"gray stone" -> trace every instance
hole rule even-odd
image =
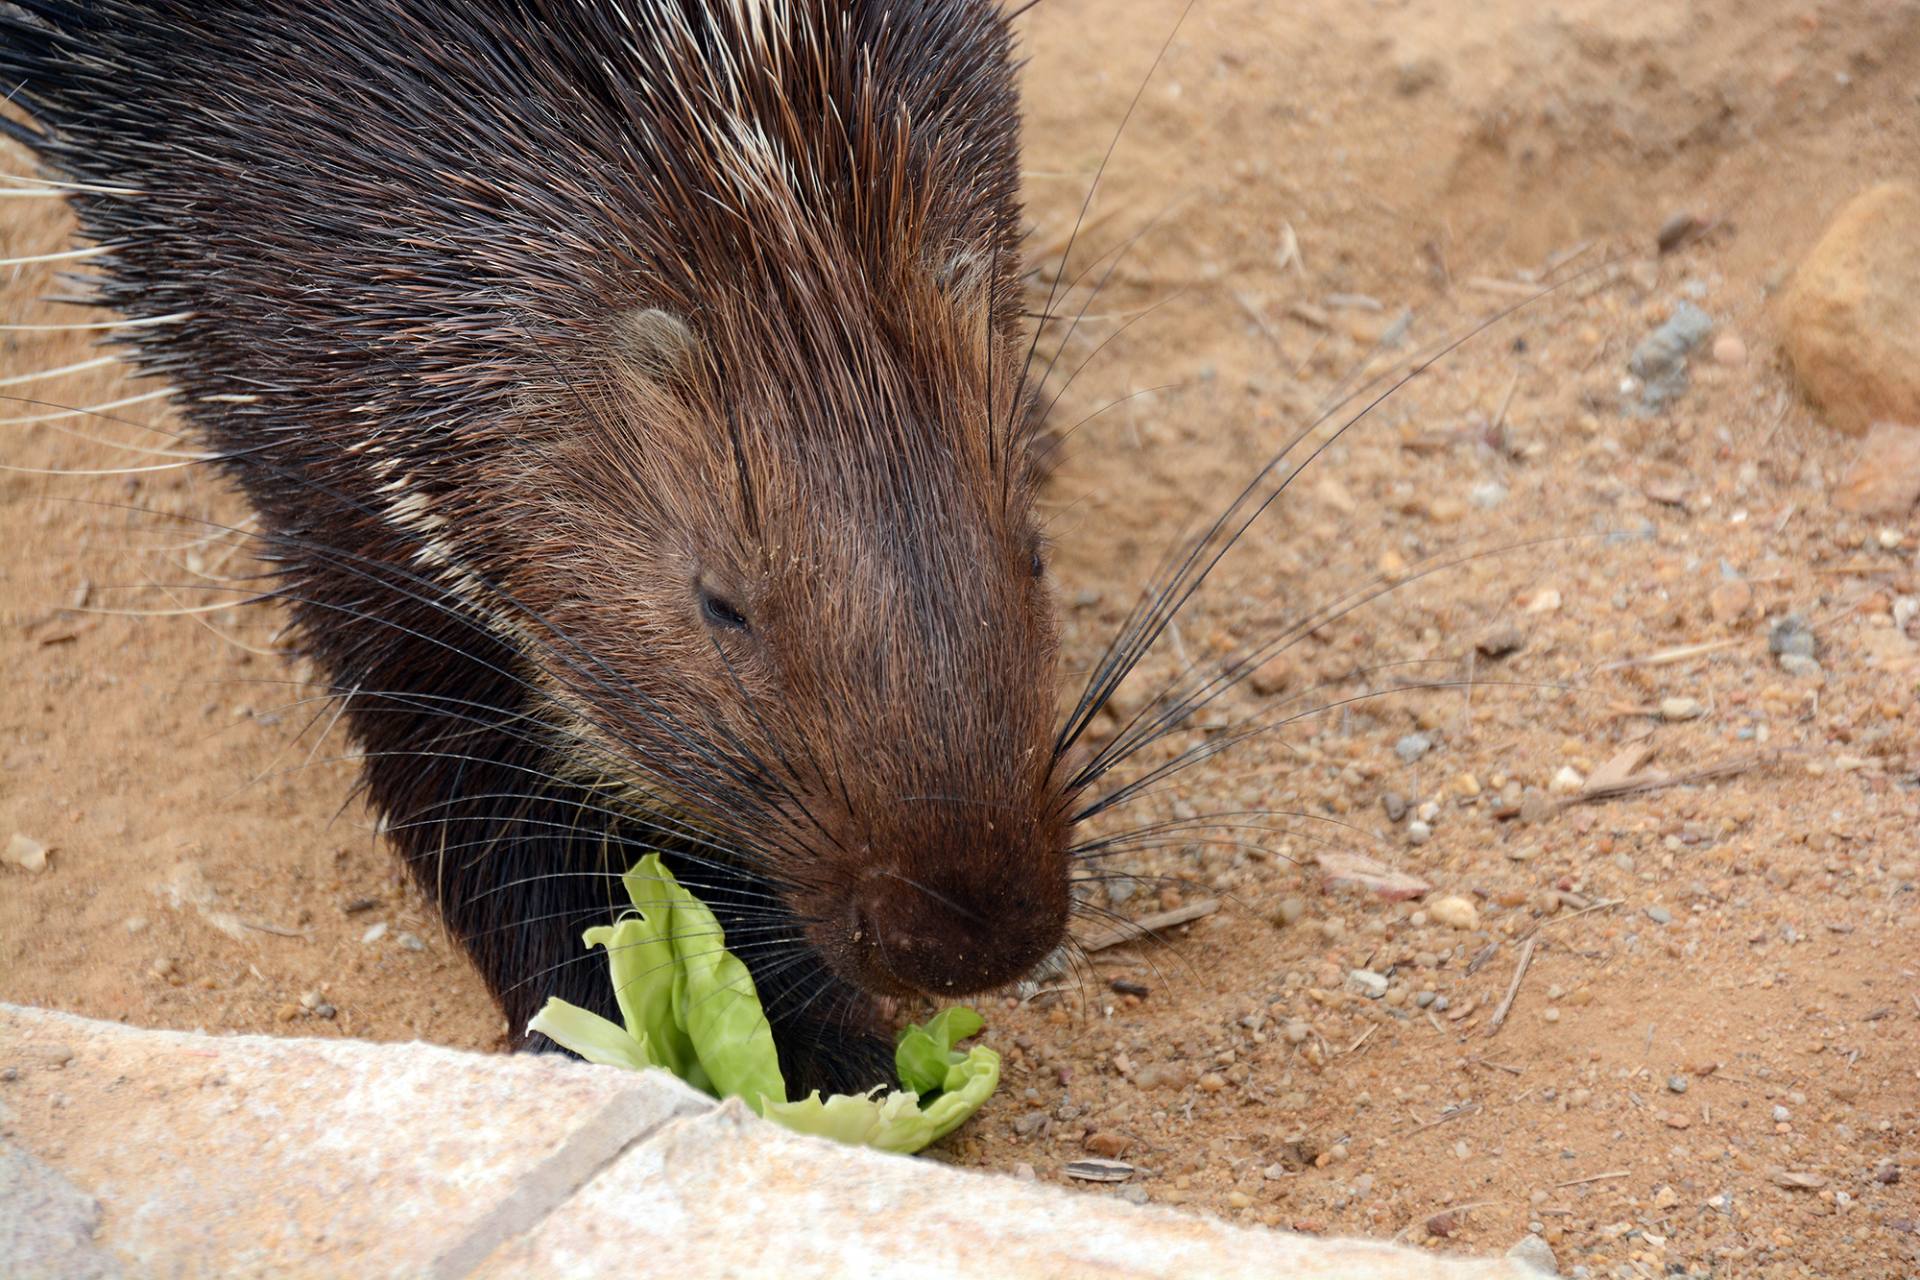
[[[1510,1248],[1505,1256],[1528,1267],[1535,1275],[1558,1276],[1558,1263],[1550,1245],[1539,1236],[1527,1235]]]
[[[1644,415],[1655,414],[1688,389],[1687,363],[1689,354],[1712,332],[1713,322],[1705,312],[1690,302],[1682,301],[1675,305],[1668,320],[1643,339],[1629,358],[1628,370],[1639,383],[1638,395],[1627,402],[1628,411]]]
[[[1787,615],[1775,621],[1769,629],[1768,643],[1769,651],[1777,656],[1793,655],[1810,658],[1817,656],[1817,638],[1803,619],[1795,615]]]
[[[1388,977],[1376,972],[1364,969],[1355,969],[1348,974],[1348,984],[1354,991],[1373,999],[1383,998],[1390,985]]]
[[[1432,749],[1433,741],[1427,734],[1415,733],[1404,736],[1396,742],[1394,750],[1404,764],[1414,764]]]

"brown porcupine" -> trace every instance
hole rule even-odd
[[[140,369],[169,379],[188,420],[258,510],[272,582],[364,751],[368,799],[498,998],[516,1037],[549,994],[611,1012],[611,991],[579,934],[619,908],[618,872],[653,847],[715,908],[762,989],[789,1077],[800,1086],[866,1087],[885,1074],[874,996],[972,993],[1013,980],[1061,943],[1070,909],[1068,833],[1082,779],[1061,763],[1085,716],[1054,727],[1055,630],[1036,519],[1019,252],[1017,104],[1008,20],[990,0],[477,0],[12,2],[0,5],[0,71],[28,120],[3,122],[71,191],[84,234],[104,249],[97,301],[148,324],[125,331]]]

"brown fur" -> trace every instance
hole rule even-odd
[[[130,314],[191,313],[181,323],[139,331],[138,360],[175,381],[193,421],[256,503],[284,598],[368,754],[367,792],[519,1029],[550,993],[610,1010],[603,971],[580,950],[579,930],[617,910],[615,876],[651,847],[714,906],[761,986],[795,1083],[867,1086],[882,1056],[867,996],[977,992],[1014,979],[1064,939],[1071,793],[1054,731],[1055,631],[1034,523],[1018,263],[1017,124],[1009,30],[990,0],[662,0],[618,6],[546,0],[182,3],[103,0],[0,6],[0,66],[38,128],[11,126],[59,173],[138,192],[74,196],[87,235],[112,245],[100,301]]]

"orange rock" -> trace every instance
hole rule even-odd
[[[1909,184],[1891,183],[1870,188],[1844,206],[1800,265],[1780,300],[1778,313],[1786,351],[1804,387],[1830,425],[1848,434],[1860,434],[1877,420],[1920,422],[1920,190]]]
[[[1709,609],[1714,619],[1722,624],[1735,622],[1744,616],[1752,604],[1753,590],[1749,583],[1739,578],[1720,581],[1711,591],[1708,598]]]

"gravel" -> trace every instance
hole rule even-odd
[[[1651,416],[1684,394],[1688,387],[1687,362],[1689,354],[1712,332],[1713,322],[1705,312],[1690,302],[1682,301],[1675,305],[1667,321],[1642,340],[1629,358],[1628,370],[1638,382],[1638,397],[1629,399],[1625,407],[1637,416]]]
[[[1434,742],[1428,735],[1416,733],[1407,735],[1398,740],[1395,745],[1395,752],[1403,763],[1412,764],[1418,761],[1430,751]]]
[[[1796,615],[1789,614],[1776,620],[1770,628],[1768,638],[1769,651],[1776,656],[1792,655],[1809,658],[1815,657],[1817,653],[1817,638],[1805,621]]]
[[[1355,969],[1350,972],[1347,979],[1349,987],[1358,993],[1372,999],[1379,999],[1385,996],[1390,984],[1387,977],[1374,971],[1363,969]]]

